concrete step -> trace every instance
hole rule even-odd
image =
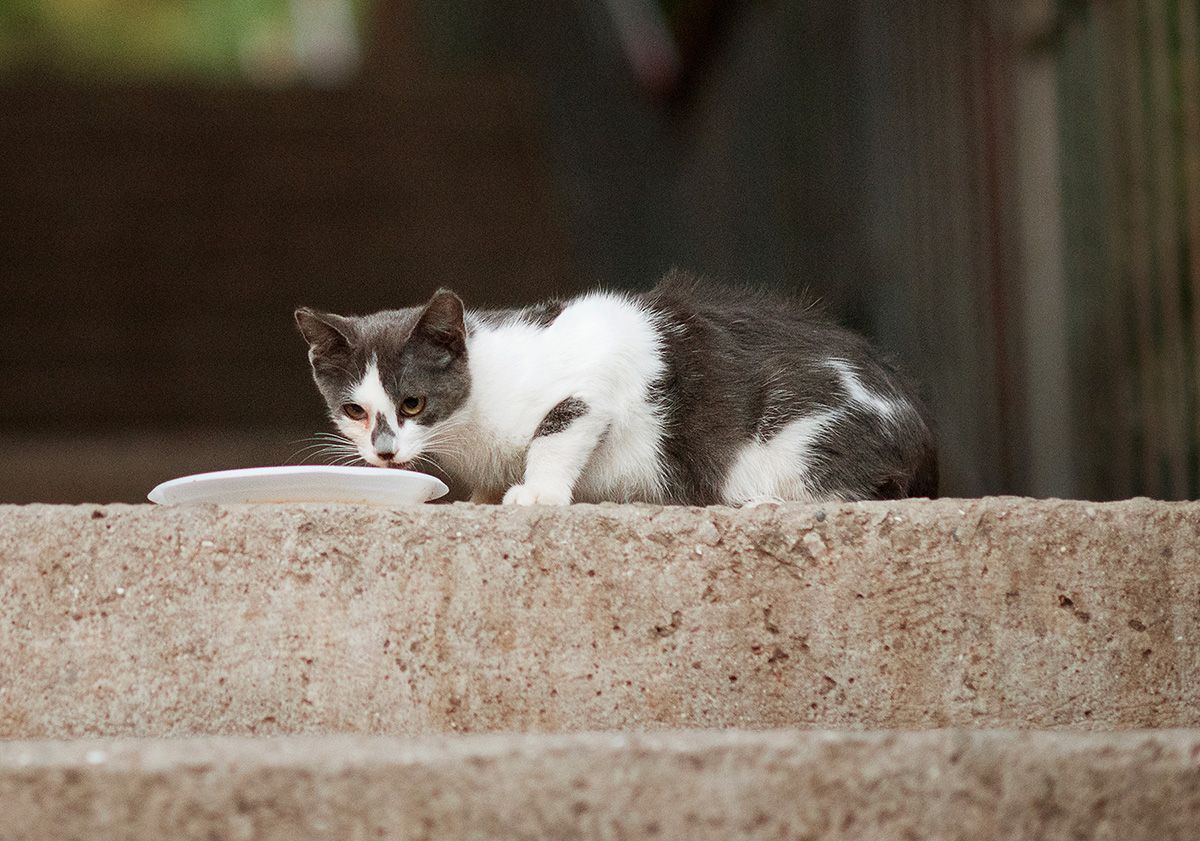
[[[473,731],[553,731],[805,727],[852,728],[1000,727],[1093,729],[1200,726],[1200,505],[1133,501],[1107,505],[1001,498],[729,510],[614,506],[526,509],[457,505],[391,510],[351,507],[259,506],[163,509],[148,506],[4,507],[0,516],[0,738],[360,733],[402,735]]]
[[[857,734],[789,731],[725,733],[669,732],[654,734],[481,735],[409,740],[386,737],[195,738],[191,739],[0,743],[0,838],[39,841],[131,839],[298,841],[314,839],[438,839],[502,841],[506,839],[798,839],[896,841],[1054,841],[1083,838],[1128,841],[1192,841],[1200,824],[1200,730],[1147,733],[1040,733],[943,731]]]

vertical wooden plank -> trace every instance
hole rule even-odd
[[[944,379],[944,392],[952,397],[954,427],[961,453],[969,457],[973,487],[986,486],[988,470],[983,462],[988,451],[982,422],[971,423],[965,407],[975,404],[974,394],[981,374],[974,343],[967,340],[972,333],[971,325],[963,319],[962,299],[967,283],[952,271],[953,241],[948,209],[953,189],[949,176],[949,138],[952,130],[944,104],[945,75],[943,47],[947,39],[948,13],[935,2],[922,0],[913,7],[917,14],[916,72],[920,106],[919,119],[920,134],[917,149],[922,257],[918,271],[922,278],[927,311],[939,312],[940,330],[939,344],[955,355],[962,367],[956,381]]]
[[[963,60],[963,76],[968,80],[970,108],[960,128],[976,177],[970,198],[971,258],[975,271],[972,285],[974,317],[979,332],[981,392],[979,411],[989,415],[986,444],[992,453],[991,468],[1002,486],[1027,493],[1029,453],[1023,428],[1018,425],[1019,410],[1015,368],[1010,363],[1011,317],[1009,244],[1011,199],[1010,187],[1012,142],[1009,39],[1004,1],[973,0],[965,5],[968,11],[960,38],[969,51]]]
[[[1186,208],[1185,231],[1188,247],[1187,283],[1190,289],[1191,304],[1192,428],[1192,448],[1200,451],[1200,10],[1200,0],[1179,0],[1181,97],[1183,116],[1183,170]],[[1192,488],[1193,494],[1200,494],[1200,453],[1198,453]]]
[[[934,5],[931,16],[936,19],[935,37],[929,45],[930,62],[935,71],[930,80],[930,95],[937,122],[930,150],[937,178],[933,188],[938,200],[935,233],[939,254],[940,272],[959,303],[954,333],[959,359],[974,355],[974,376],[965,385],[976,397],[963,396],[978,408],[980,421],[971,432],[983,488],[1007,485],[998,467],[1002,462],[997,444],[998,419],[988,405],[991,380],[987,359],[990,331],[983,321],[977,304],[982,280],[973,273],[971,262],[971,230],[978,217],[963,175],[970,170],[970,136],[962,96],[970,81],[959,48],[966,33],[966,20],[975,12],[973,2]]]
[[[992,481],[1003,487],[1026,491],[1026,457],[1019,466],[1014,453],[1027,453],[1027,448],[1013,445],[1021,436],[1016,424],[1015,387],[1009,356],[1010,299],[1007,253],[1009,226],[1003,210],[1008,198],[1005,161],[1011,148],[1007,124],[1009,111],[1007,34],[997,22],[992,0],[974,0],[968,3],[943,5],[952,12],[951,43],[968,45],[969,54],[958,53],[959,61],[951,66],[943,82],[953,135],[951,183],[956,199],[950,224],[956,228],[955,274],[962,279],[968,334],[977,336],[977,411],[988,418],[981,431],[981,445],[989,455],[986,466]],[[977,175],[970,189],[962,183],[961,173],[975,169]]]
[[[992,72],[997,65],[989,0],[936,5],[943,22],[938,48],[940,74],[935,83],[944,134],[943,149],[938,153],[942,174],[942,240],[946,255],[946,271],[958,290],[958,334],[962,358],[973,357],[973,375],[969,407],[978,419],[975,443],[985,492],[1001,488],[1015,489],[1017,482],[1013,465],[1003,351],[1003,317],[993,308],[994,295],[1003,285],[1001,260],[980,257],[990,246],[999,242],[1003,227],[993,213],[1000,186],[993,164],[998,150],[988,142],[996,138],[988,133],[1006,106]],[[962,46],[978,36],[984,48],[981,54],[965,53]],[[987,86],[980,98],[977,81]],[[974,171],[974,179],[963,178]],[[989,256],[1000,257],[998,249]]]
[[[886,96],[896,101],[897,130],[892,141],[896,216],[891,221],[901,232],[898,242],[900,252],[897,267],[900,275],[895,281],[907,285],[912,303],[911,317],[918,323],[932,323],[925,286],[920,268],[923,253],[918,155],[920,136],[919,90],[915,80],[917,20],[912,12],[889,4],[895,30],[879,34],[894,73]],[[933,392],[939,408],[939,418],[945,428],[951,400],[931,363],[936,354],[937,336],[922,330],[916,340],[916,349],[929,376],[928,385]],[[952,460],[948,470],[952,483],[957,467]]]
[[[1075,491],[1070,430],[1070,385],[1067,352],[1064,241],[1060,155],[1062,142],[1058,96],[1057,57],[1048,49],[1028,46],[1046,41],[1044,34],[1054,26],[1054,5],[1040,1],[1024,3],[1020,32],[1025,49],[1015,73],[1017,130],[1015,134],[1022,254],[1020,312],[1024,345],[1023,374],[1029,421],[1029,445],[1032,453],[1031,490],[1038,496],[1073,496]]]
[[[1090,453],[1103,451],[1111,434],[1109,413],[1096,393],[1095,384],[1107,375],[1107,362],[1099,352],[1093,338],[1101,333],[1099,305],[1104,288],[1098,282],[1107,252],[1096,229],[1099,210],[1095,140],[1098,121],[1090,61],[1092,43],[1089,37],[1087,10],[1082,8],[1072,14],[1055,20],[1058,37],[1054,40],[1052,70],[1057,88],[1058,150],[1061,211],[1058,215],[1063,237],[1063,286],[1071,303],[1069,320],[1064,314],[1070,376],[1067,380],[1072,419],[1072,452]],[[1103,467],[1093,459],[1079,459],[1080,495],[1097,496],[1096,487],[1104,485]],[[1046,44],[1050,39],[1044,34],[1039,42]]]
[[[930,14],[938,19],[937,42],[932,46],[938,72],[930,82],[937,125],[937,145],[929,149],[940,180],[934,185],[940,211],[934,232],[941,256],[941,265],[951,289],[930,304],[941,309],[963,365],[960,409],[964,426],[969,426],[981,491],[1019,487],[1011,443],[1015,436],[1005,361],[1004,240],[1007,228],[1001,212],[1004,168],[1003,125],[1008,108],[999,33],[995,25],[991,0],[967,0],[954,4],[934,3]]]
[[[983,133],[973,141],[983,147],[988,175],[987,188],[976,224],[984,228],[989,272],[982,298],[991,326],[993,353],[993,390],[1001,436],[1001,456],[1007,485],[1029,492],[1032,472],[1032,457],[1028,450],[1028,412],[1018,360],[1024,341],[1017,311],[1020,282],[1018,272],[1020,243],[1017,235],[1019,191],[1014,161],[1017,117],[1015,105],[1015,74],[1020,52],[1013,33],[1003,25],[1000,10],[1007,7],[1007,0],[976,0],[975,7],[990,48],[985,51],[986,64],[982,67],[988,100]]]
[[[1152,203],[1149,216],[1153,240],[1154,277],[1160,313],[1162,347],[1160,356],[1165,434],[1167,482],[1165,490],[1171,498],[1180,499],[1188,496],[1187,382],[1181,290],[1179,182],[1180,158],[1177,136],[1177,110],[1175,106],[1175,54],[1170,37],[1167,0],[1146,0],[1147,38],[1143,47],[1149,67],[1150,96],[1147,140],[1151,165]]]
[[[988,0],[968,0],[963,4],[967,10],[961,49],[966,117],[963,129],[969,158],[963,174],[969,176],[968,214],[971,281],[985,311],[990,307],[992,290],[996,289],[1001,267],[1001,255],[996,238],[996,195],[999,188],[999,153],[996,123],[998,109],[991,7]],[[1003,413],[1007,405],[1002,371],[997,373],[996,390],[999,394],[996,424],[1004,433],[1010,430]],[[1003,326],[992,324],[993,331],[999,328]],[[1001,462],[1008,461],[1001,455]]]
[[[1129,275],[1135,312],[1135,341],[1138,363],[1138,400],[1141,411],[1141,426],[1144,446],[1142,455],[1140,493],[1160,495],[1162,486],[1160,468],[1164,460],[1163,404],[1159,362],[1155,338],[1153,280],[1153,249],[1149,227],[1148,163],[1146,159],[1145,95],[1141,77],[1144,56],[1140,34],[1139,3],[1135,0],[1121,0],[1116,34],[1119,47],[1117,62],[1121,78],[1121,112],[1126,124],[1125,162],[1125,205],[1128,211],[1124,223],[1128,238]]]
[[[1113,388],[1111,397],[1097,403],[1107,403],[1115,416],[1108,442],[1093,439],[1090,458],[1096,461],[1106,449],[1111,458],[1106,486],[1099,489],[1104,497],[1119,498],[1133,496],[1138,488],[1134,473],[1139,453],[1134,439],[1139,416],[1135,386],[1135,361],[1130,353],[1133,343],[1128,304],[1129,252],[1126,231],[1125,203],[1121,191],[1122,175],[1120,163],[1128,140],[1124,137],[1121,114],[1125,104],[1121,93],[1117,28],[1117,10],[1113,3],[1095,3],[1090,6],[1093,66],[1092,71],[1096,92],[1098,181],[1100,189],[1107,258],[1101,268],[1104,291],[1098,335],[1094,337],[1101,345],[1111,373]],[[1093,389],[1103,389],[1105,383],[1091,383]]]
[[[915,261],[911,269],[926,313],[933,314],[932,302],[939,294],[939,283],[933,251],[935,246],[931,222],[934,198],[932,191],[933,175],[930,165],[929,135],[936,118],[930,107],[927,46],[930,26],[927,0],[918,0],[910,5],[908,37],[905,52],[907,58],[905,83],[912,95],[913,118],[909,165],[911,169],[910,188],[913,194],[914,207]],[[954,404],[951,408],[957,428],[960,394],[955,390],[946,389],[943,381],[943,390]],[[949,337],[935,334],[940,346]]]
[[[1011,302],[1006,299],[1011,245],[1010,123],[1010,59],[1003,46],[1009,34],[992,18],[1005,0],[964,0],[956,5],[930,0],[880,5],[858,0],[870,34],[867,76],[896,114],[875,126],[882,172],[874,179],[881,198],[874,225],[885,227],[894,244],[886,258],[895,266],[894,282],[907,288],[913,322],[921,326],[910,338],[937,408],[945,459],[946,486],[956,493],[973,494],[1016,489],[1012,386],[1006,379],[1005,353],[1012,338],[1001,328]]]
[[[861,27],[861,43],[855,70],[860,79],[863,129],[864,186],[863,227],[867,257],[879,282],[868,297],[877,333],[884,345],[896,351],[931,388],[933,384],[927,375],[928,361],[921,352],[922,340],[910,326],[921,319],[918,299],[906,273],[911,261],[911,240],[906,222],[910,215],[905,178],[910,115],[899,64],[902,16],[894,5],[876,6],[868,0],[856,0],[855,11]]]
[[[947,478],[965,494],[977,494],[983,481],[979,465],[979,448],[974,438],[974,428],[963,419],[964,383],[974,375],[968,359],[959,359],[961,367],[953,378],[935,361],[951,347],[957,352],[955,326],[947,300],[953,293],[944,286],[946,280],[938,271],[934,230],[937,197],[933,187],[935,176],[930,138],[937,129],[937,116],[931,106],[929,47],[933,22],[929,0],[915,0],[903,7],[901,35],[895,45],[903,72],[899,81],[906,116],[905,193],[909,204],[905,222],[911,238],[910,260],[905,270],[917,301],[920,321],[928,327],[922,334],[922,353],[941,407],[940,423],[944,449],[950,455]]]

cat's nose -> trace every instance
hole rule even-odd
[[[377,457],[385,461],[390,461],[395,456],[396,445],[394,437],[387,433],[377,434],[373,443]]]

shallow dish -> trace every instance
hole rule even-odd
[[[424,503],[448,493],[448,487],[435,477],[413,471],[367,467],[308,466],[280,466],[219,471],[182,477],[159,484],[148,495],[150,501],[164,505],[187,504],[282,503],[338,503],[375,505],[389,507]]]

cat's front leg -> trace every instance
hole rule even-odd
[[[570,504],[575,483],[608,426],[608,418],[578,398],[567,398],[555,406],[539,424],[527,453],[524,481],[511,487],[503,498],[503,504],[534,505],[563,505]]]

